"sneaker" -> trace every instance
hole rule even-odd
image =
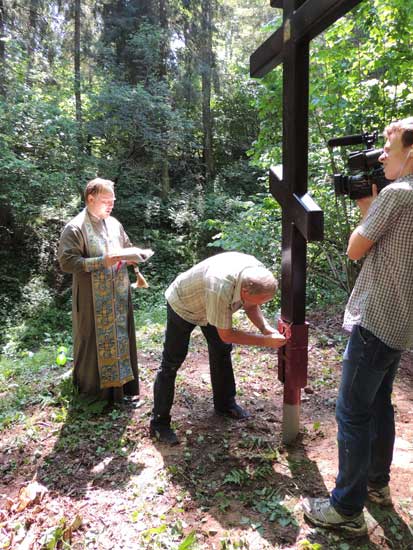
[[[238,420],[241,420],[249,418],[251,416],[250,413],[237,404],[235,402],[235,404],[224,410],[220,410],[215,408],[215,411],[217,415],[226,417]]]
[[[367,488],[367,497],[370,501],[383,506],[391,506],[393,504],[389,486],[388,485],[382,488],[377,489],[370,487]]]
[[[177,437],[175,432],[169,426],[165,425],[158,425],[151,423],[150,426],[150,436],[156,439],[157,441],[171,445],[176,445],[180,443]]]
[[[367,527],[363,513],[356,514],[352,516],[346,516],[339,514],[330,503],[329,499],[317,498],[308,498],[303,501],[302,505],[304,513],[304,517],[311,523],[317,526],[339,530],[348,535],[354,537],[359,537],[367,534]]]

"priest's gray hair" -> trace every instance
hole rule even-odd
[[[274,276],[267,268],[258,266],[256,267],[249,267],[244,270],[241,275],[241,287],[247,291],[251,295],[274,295],[278,287],[277,282]]]

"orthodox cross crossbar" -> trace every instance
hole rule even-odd
[[[283,9],[283,25],[252,54],[250,60],[250,73],[252,77],[261,77],[283,62],[283,139],[282,166],[270,168],[270,190],[282,208],[281,317],[279,328],[290,336],[288,343],[278,353],[278,377],[284,384],[283,425],[283,441],[287,443],[294,440],[299,430],[299,414],[301,390],[307,384],[308,342],[308,326],[305,321],[306,283],[306,257],[307,241],[323,240],[323,213],[307,193],[308,161],[308,106],[309,84],[309,45],[311,40],[363,0],[271,0],[271,6]]]

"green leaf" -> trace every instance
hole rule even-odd
[[[150,528],[142,532],[142,535],[146,537],[149,535],[158,534],[165,532],[167,529],[167,525],[165,524],[163,524],[158,527],[156,527]]]
[[[193,529],[187,536],[180,544],[178,548],[178,550],[188,550],[192,549],[194,545],[197,541],[196,537],[196,533]]]

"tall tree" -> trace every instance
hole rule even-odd
[[[40,0],[30,0],[29,9],[29,14],[27,30],[27,63],[26,80],[30,86],[31,81],[30,72],[35,63],[34,56],[36,49],[37,40],[38,34],[38,28],[40,5]]]
[[[200,46],[201,68],[202,90],[202,112],[203,134],[203,157],[205,168],[205,175],[207,187],[214,177],[213,137],[213,118],[211,110],[212,76],[213,57],[212,42],[212,0],[202,0],[201,23],[201,37]]]
[[[161,80],[166,82],[167,72],[167,61],[169,52],[168,43],[169,45],[168,34],[168,21],[165,0],[159,0],[159,21],[161,30],[160,51],[160,62],[159,71]],[[163,157],[161,160],[161,194],[164,199],[169,195],[170,189],[169,164],[168,159],[168,130],[166,124],[163,133],[164,140]]]
[[[3,0],[0,0],[0,95],[5,96],[6,92],[6,84],[5,80],[6,76],[5,63],[6,54],[5,49],[5,30],[4,9],[4,5]]]
[[[81,86],[81,46],[80,42],[81,30],[81,26],[80,22],[81,16],[81,0],[74,0],[74,82],[75,102],[76,120],[78,125],[80,145],[82,145],[82,109]]]

